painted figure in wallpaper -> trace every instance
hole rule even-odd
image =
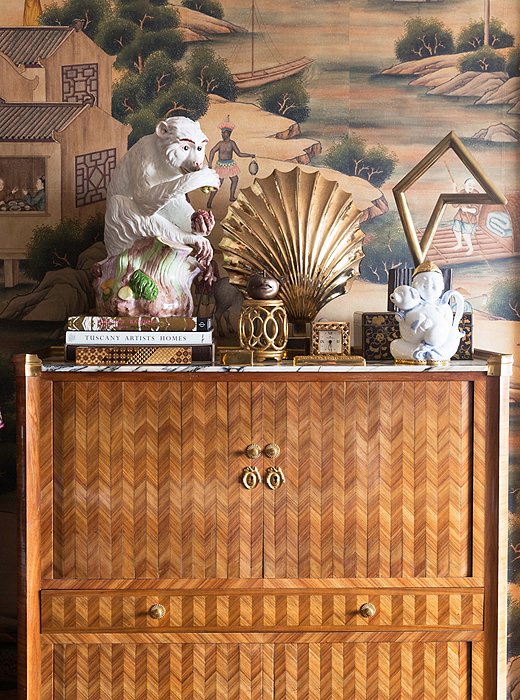
[[[231,134],[235,126],[231,121],[229,116],[218,127],[221,131],[222,139],[211,149],[208,160],[209,167],[212,168],[213,159],[218,153],[218,158],[215,166],[215,170],[219,177],[221,186],[225,178],[230,178],[230,194],[229,201],[236,201],[236,195],[239,179],[240,169],[233,157],[234,154],[239,157],[254,158],[255,154],[241,152],[235,140],[231,140]],[[216,190],[210,194],[207,205],[209,209],[216,194]]]
[[[0,210],[4,210],[7,208],[6,205],[15,198],[15,195],[17,191],[17,188],[11,188],[13,189],[6,188],[5,180],[0,177]]]
[[[42,6],[40,0],[25,0],[24,7],[23,22],[24,26],[35,26],[38,24],[39,18],[42,13]]]
[[[30,206],[32,210],[41,211],[45,211],[45,177],[41,176],[36,180],[35,185],[34,194],[32,194],[27,190],[22,188],[22,193],[24,196],[24,202]]]
[[[481,207],[475,204],[466,204],[464,205],[456,205],[457,211],[454,217],[452,228],[456,242],[452,249],[455,250],[462,250],[464,241],[467,250],[466,255],[472,255],[474,251],[473,243],[472,239],[476,232],[478,223],[478,219]],[[478,193],[476,182],[473,178],[468,178],[464,183],[464,187],[458,191],[465,194],[472,193]]]

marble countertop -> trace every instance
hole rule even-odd
[[[378,364],[358,365],[294,365],[290,362],[272,363],[266,363],[254,365],[109,365],[94,366],[78,365],[72,363],[44,361],[42,367],[42,372],[74,372],[78,373],[101,372],[107,373],[122,372],[132,373],[139,372],[172,373],[319,373],[395,373],[412,372],[417,373],[462,372],[487,372],[487,362],[481,358],[468,361],[454,361],[448,366],[439,367],[423,365],[395,365],[391,362]]]

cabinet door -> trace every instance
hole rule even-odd
[[[266,673],[264,666],[269,657],[263,656],[260,644],[216,643],[130,643],[91,643],[43,645],[42,661],[44,669],[41,700],[153,700],[272,700],[272,673]]]
[[[78,697],[87,700],[149,700],[153,698],[166,700],[467,700],[470,692],[468,683],[469,645],[461,642],[295,643],[256,644],[240,643],[129,643],[90,643],[44,644],[42,650],[43,677],[41,700],[71,700]],[[472,698],[482,698],[481,683],[472,687]]]
[[[473,453],[472,383],[461,381],[431,381],[337,382],[318,381],[264,384],[260,414],[263,420],[263,442],[276,442],[282,450],[278,460],[263,460],[281,467],[287,481],[273,492],[264,491],[264,571],[267,578],[393,578],[464,577],[481,574],[481,547],[472,547],[472,523],[482,518],[482,505],[478,500],[472,508],[473,490],[482,486],[482,454]],[[472,553],[480,562],[476,567]]]
[[[53,444],[44,448],[42,463],[43,578],[92,579],[186,579],[256,577],[262,574],[262,488],[246,490],[239,479],[243,468],[250,464],[244,449],[251,440],[251,384],[199,381],[149,382],[111,379],[107,381],[54,381],[52,403],[50,395],[44,400],[44,416],[47,408],[53,422]]]
[[[468,643],[406,642],[390,642],[362,643],[343,643],[275,644],[273,651],[274,700],[467,700],[469,696],[468,672],[469,652]],[[473,698],[481,697],[479,690],[475,688]]]

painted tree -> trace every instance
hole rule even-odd
[[[202,89],[205,93],[218,95],[232,101],[236,100],[236,87],[231,73],[225,60],[220,57],[210,48],[204,46],[193,49],[189,57],[186,66],[186,76],[188,80]]]
[[[128,97],[126,103],[120,102],[118,108],[121,109],[121,105],[126,104],[122,108],[124,112],[121,119],[132,126],[132,131],[129,137],[129,147],[143,136],[153,133],[156,125],[160,120],[175,116],[184,116],[197,121],[208,109],[208,97],[206,93],[196,86],[181,78],[170,85],[168,89],[161,90],[152,101],[143,100],[135,106],[131,101],[132,97]]]
[[[515,47],[509,52],[507,57],[505,69],[509,77],[516,77],[520,76],[520,47]]]
[[[302,123],[308,118],[310,113],[309,104],[309,95],[302,80],[298,78],[286,78],[264,88],[261,93],[260,102],[261,108],[272,113],[286,117],[298,123]]]
[[[325,165],[351,176],[361,177],[377,187],[381,186],[392,174],[397,162],[397,156],[386,147],[380,144],[374,147],[368,147],[366,141],[360,137],[347,134],[335,144],[327,153],[325,157]]]
[[[438,55],[454,53],[454,40],[452,31],[444,25],[444,23],[434,17],[424,18],[416,16],[411,18],[406,22],[404,35],[395,42],[395,51],[397,58],[401,61],[415,60]]]
[[[413,263],[407,242],[404,235],[401,222],[397,212],[388,212],[383,215],[363,223],[361,227],[366,236],[363,245],[364,257],[360,264],[360,277],[365,280],[379,284],[386,284],[388,280],[388,271],[392,268],[401,266],[412,267]]]
[[[459,61],[459,67],[462,72],[467,71],[496,72],[504,71],[506,62],[504,58],[489,46],[483,46],[482,48],[467,54]]]
[[[144,95],[142,85],[141,76],[126,72],[118,82],[114,84],[112,94],[112,115],[121,122],[128,122],[130,117],[140,110],[144,104]]]
[[[99,28],[100,23],[106,20],[111,16],[112,12],[110,0],[67,0],[63,3],[54,2],[47,7],[40,16],[39,21],[40,25],[54,26],[58,25],[65,26],[69,26],[76,20],[83,20],[83,30],[89,37],[94,38]]]
[[[218,19],[223,19],[224,15],[224,9],[222,3],[218,0],[182,0],[181,4],[185,7]]]
[[[80,254],[96,242],[103,240],[104,224],[104,218],[101,214],[88,220],[84,225],[77,220],[63,220],[54,225],[48,224],[40,226],[34,229],[33,234],[26,251],[27,257],[22,264],[24,270],[33,280],[41,281],[47,272],[68,267],[75,268]]]
[[[184,55],[185,45],[178,29],[180,21],[177,10],[169,5],[164,5],[162,0],[132,0],[126,3],[121,0],[114,5],[115,13],[101,23],[98,34],[96,38],[104,50],[113,55],[117,55],[116,66],[141,74],[146,60],[153,52],[162,51],[172,60],[178,60]]]
[[[209,103],[207,94],[200,88],[185,80],[179,80],[172,85],[170,89],[160,94],[154,104],[160,118],[166,118],[176,116],[184,116],[196,120],[206,113]]]
[[[487,45],[495,49],[508,47],[512,47],[515,43],[515,39],[513,35],[505,29],[502,21],[493,17],[489,23],[487,39],[487,44],[486,39],[485,23],[483,19],[473,20],[467,25],[462,28],[457,39],[456,52],[464,52],[475,51],[484,46]]]

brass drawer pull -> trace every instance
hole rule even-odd
[[[243,469],[242,474],[242,482],[245,488],[249,490],[256,488],[260,484],[262,480],[261,476],[256,466],[248,466]]]
[[[270,458],[275,459],[279,456],[281,451],[279,446],[277,444],[273,443],[269,443],[264,449],[264,453],[266,457]]]
[[[245,450],[246,456],[250,459],[255,459],[259,457],[261,453],[261,449],[259,445],[252,443],[247,446]]]
[[[279,467],[273,466],[266,469],[266,476],[265,480],[267,485],[270,489],[275,490],[282,486],[286,481],[285,477],[281,468]]]
[[[150,607],[150,608],[148,612],[151,618],[159,620],[160,619],[164,617],[166,613],[166,610],[164,606],[160,604],[155,604]]]
[[[359,611],[360,615],[365,618],[369,618],[373,617],[376,613],[377,611],[375,606],[371,603],[365,603],[360,607]]]

